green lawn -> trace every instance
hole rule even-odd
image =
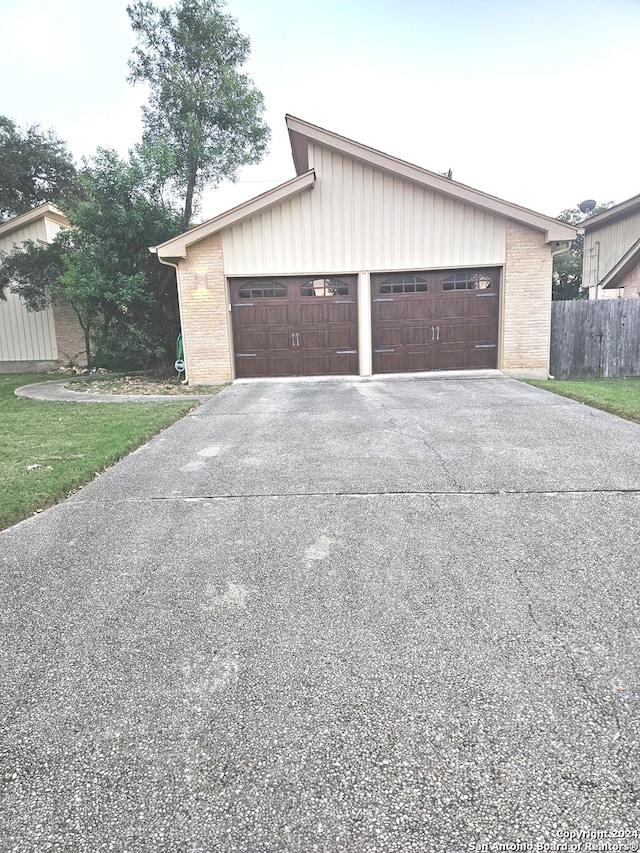
[[[567,380],[529,380],[528,384],[586,403],[592,406],[617,415],[626,419],[640,423],[640,377],[619,379]]]
[[[0,433],[3,439],[3,451],[0,458],[0,530],[38,511],[60,501],[149,438],[178,419],[197,405],[197,401],[133,403],[88,403],[52,402],[18,399],[14,394],[14,389],[23,385],[51,378],[30,374],[0,374]]]

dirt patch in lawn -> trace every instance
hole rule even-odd
[[[167,396],[189,394],[199,395],[217,393],[223,386],[196,386],[184,384],[174,378],[163,378],[141,375],[127,375],[123,376],[104,376],[70,381],[64,388],[81,393],[91,393],[133,395],[163,395]]]

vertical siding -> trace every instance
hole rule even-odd
[[[602,280],[621,258],[640,237],[640,211],[633,215],[610,223],[605,223],[599,228],[585,234],[583,284],[588,287],[593,287]]]
[[[51,308],[37,312],[28,312],[22,301],[17,295],[5,290],[6,301],[0,300],[0,361],[44,361],[58,359],[53,312]],[[48,241],[47,227],[43,218],[24,225],[25,226],[0,238],[0,252],[9,252],[16,246],[28,240],[37,241]],[[60,230],[60,226],[51,222],[55,226]]]
[[[53,220],[49,219],[45,219],[44,222],[45,234],[45,238],[48,243],[52,243],[58,233],[66,227],[57,222]]]
[[[15,294],[6,291],[6,301],[0,301],[0,361],[37,361],[56,360],[58,356],[55,340],[55,331],[52,308],[37,312],[27,312],[22,300]]]
[[[35,241],[44,241],[48,243],[46,229],[43,220],[40,219],[27,224],[20,228],[6,235],[0,237],[0,252],[9,252],[16,246],[28,240]]]
[[[505,220],[419,186],[317,145],[309,144],[310,165],[316,170],[317,180],[314,188],[223,232],[222,236],[226,275],[302,274],[309,271],[336,272],[428,268],[501,264],[505,262],[506,228]]]

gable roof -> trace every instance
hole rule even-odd
[[[0,236],[4,236],[20,228],[41,218],[51,219],[62,225],[70,226],[70,222],[63,212],[51,203],[44,203],[26,212],[0,223]]]
[[[522,223],[545,232],[547,242],[573,240],[576,236],[576,228],[556,219],[490,195],[448,178],[374,149],[287,114],[286,121],[290,138],[294,162],[298,172],[308,168],[308,142],[312,141],[346,155],[361,162],[455,199]]]
[[[294,195],[313,188],[316,179],[314,170],[308,167],[308,142],[312,141],[342,153],[366,164],[455,199],[544,232],[546,242],[574,240],[577,234],[576,228],[558,220],[487,194],[376,150],[287,114],[286,119],[297,177],[278,186],[151,249],[161,259],[178,259],[186,257],[186,251],[189,246],[243,220],[260,213]]]
[[[580,227],[587,231],[591,230],[617,218],[623,218],[628,215],[637,213],[640,209],[640,195],[636,195],[599,213],[592,216],[580,223]]]

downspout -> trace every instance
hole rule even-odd
[[[160,257],[157,252],[156,246],[148,248],[149,252],[156,255],[160,263],[174,269],[176,273],[176,277],[178,300],[181,324],[182,326],[182,315],[180,303],[179,271],[178,264],[173,263]],[[188,376],[186,356],[186,347],[184,351],[185,367],[185,378],[188,382]],[[183,347],[184,345],[184,336],[183,338]]]

